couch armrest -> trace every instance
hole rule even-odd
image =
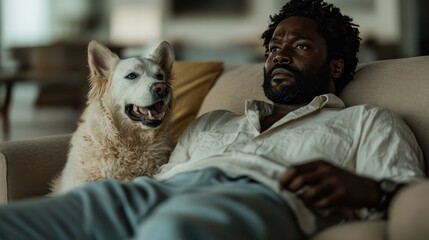
[[[52,136],[20,141],[4,142],[0,144],[0,203],[5,203],[14,200],[36,196],[44,195],[49,192],[49,188],[48,184],[53,177],[62,170],[67,158],[68,148],[71,135],[57,135]]]

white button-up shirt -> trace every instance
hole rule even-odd
[[[303,231],[309,235],[318,228],[314,212],[309,209],[292,193],[285,191],[280,191],[278,181],[280,176],[289,166],[311,160],[322,159],[349,170],[375,179],[388,178],[401,181],[424,177],[424,166],[422,152],[414,136],[408,127],[397,115],[383,108],[367,105],[362,105],[345,108],[343,101],[333,94],[317,96],[310,104],[289,113],[266,130],[261,132],[260,120],[272,112],[272,105],[262,101],[246,100],[245,115],[239,115],[223,110],[209,112],[193,122],[182,135],[171,155],[169,163],[163,166],[156,178],[161,179],[168,178],[179,173],[212,167],[220,168],[227,174],[233,176],[247,176],[271,188],[282,196],[295,213]]]

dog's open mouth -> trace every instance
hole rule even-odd
[[[138,121],[143,123],[141,124],[151,127],[158,127],[162,122],[165,115],[165,112],[164,107],[165,103],[162,101],[160,101],[150,106],[142,107],[132,104],[128,104],[125,108],[125,112],[129,118],[133,120],[134,121]]]

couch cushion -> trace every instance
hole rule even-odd
[[[270,101],[265,96],[262,89],[263,73],[263,63],[257,63],[255,64],[247,64],[235,67],[230,67],[229,69],[225,69],[224,74],[222,74],[204,100],[198,113],[198,116],[209,111],[219,109],[226,109],[239,114],[243,114],[244,106],[244,101],[247,99],[254,99],[266,101]]]
[[[350,240],[379,240],[386,239],[387,231],[387,225],[385,221],[377,221],[371,222],[359,222],[340,224],[329,228],[316,235],[312,240],[341,240],[345,239]]]
[[[56,135],[20,141],[3,142],[0,146],[0,166],[2,170],[0,173],[0,202],[3,202],[44,195],[49,193],[48,183],[59,173],[64,166],[66,159],[70,139],[70,135]]]
[[[176,141],[180,135],[195,117],[205,96],[215,81],[221,73],[223,68],[223,62],[215,61],[200,61],[196,62],[188,61],[179,62],[174,62],[173,71],[175,78],[173,82],[174,94],[175,101],[173,109],[172,127],[172,136],[174,141]]]
[[[348,106],[365,103],[377,105],[387,108],[401,116],[414,133],[424,153],[426,161],[428,167],[429,147],[429,106],[429,67],[429,55],[422,57],[418,57],[378,61],[359,65],[356,72],[354,80],[348,84],[340,96]]]

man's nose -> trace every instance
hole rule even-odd
[[[284,63],[288,64],[291,63],[292,59],[290,53],[290,51],[286,48],[281,48],[278,52],[274,59],[275,63]]]

